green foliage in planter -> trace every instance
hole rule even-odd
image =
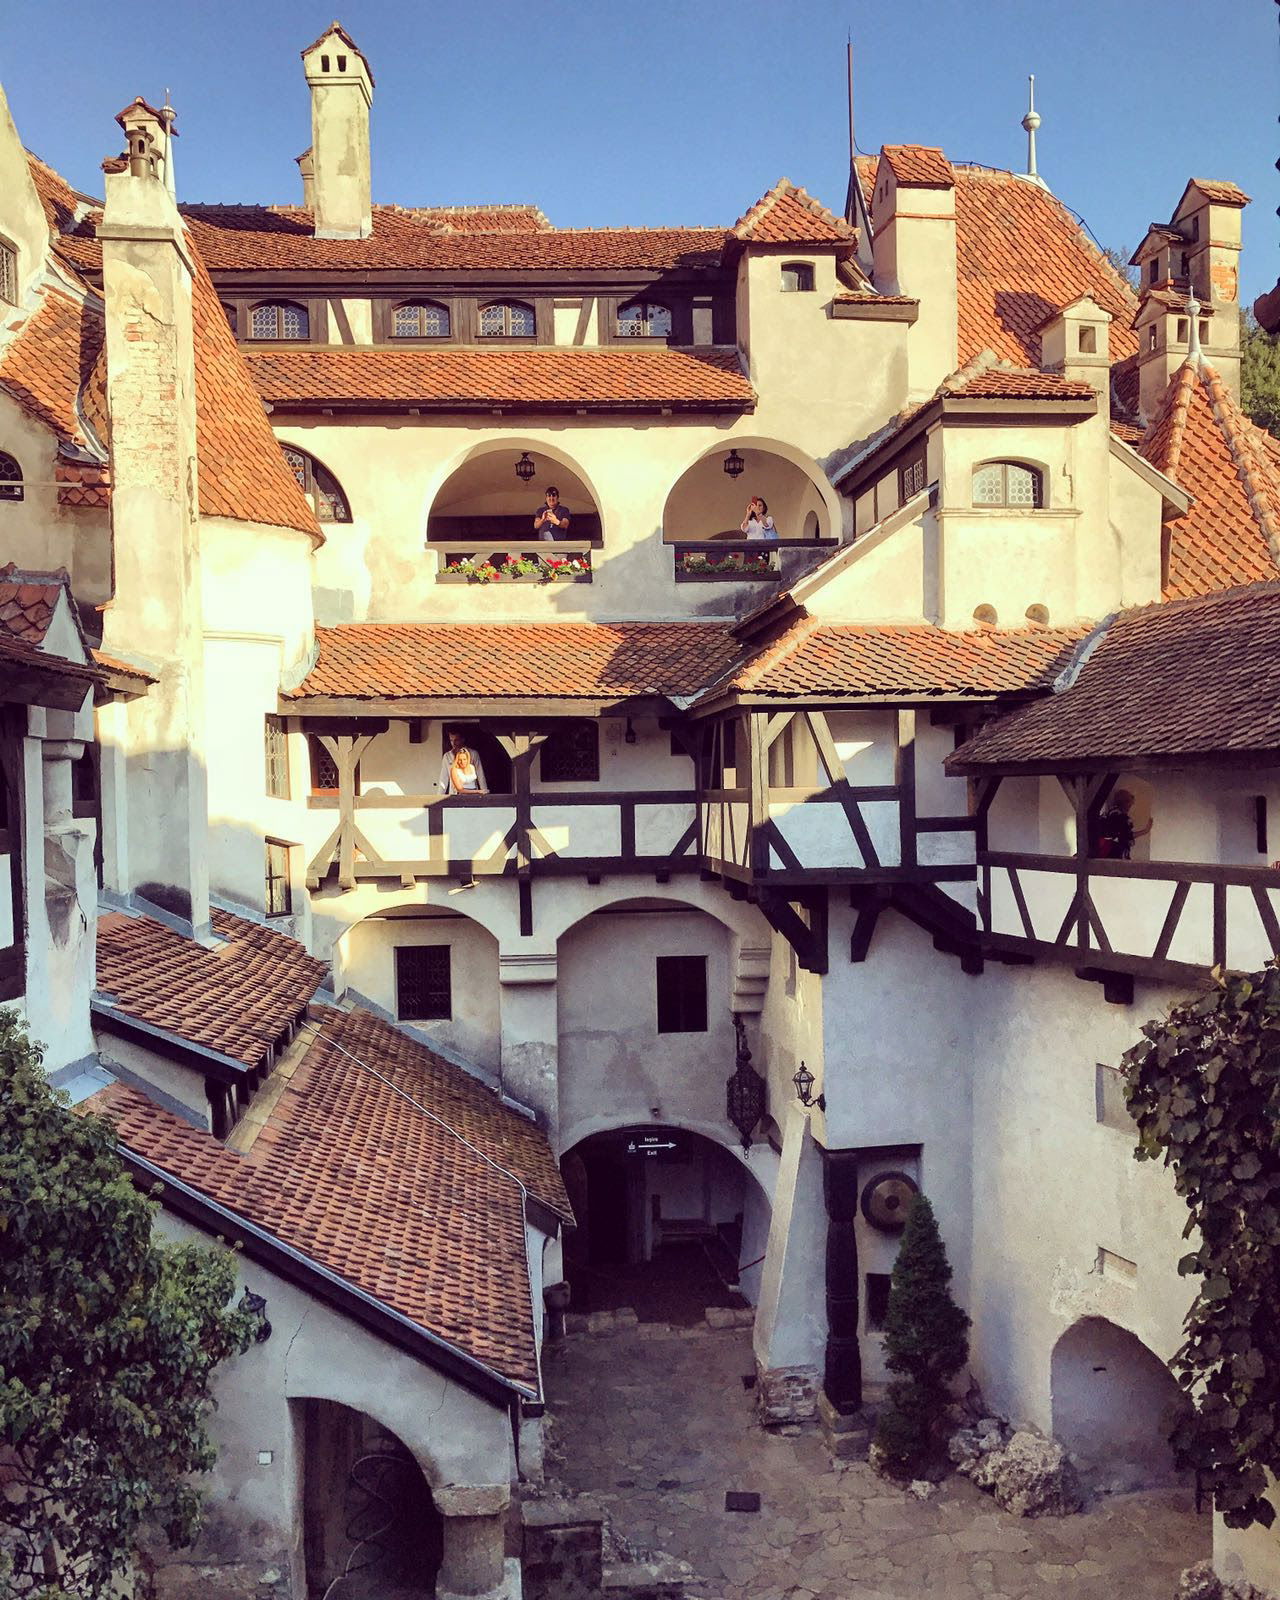
[[[1280,1088],[1280,971],[1273,964],[1253,975],[1215,976],[1209,992],[1173,1007],[1166,1019],[1146,1023],[1141,1040],[1122,1057],[1128,1106],[1139,1130],[1138,1160],[1163,1160],[1190,1212],[1183,1237],[1198,1236],[1197,1248],[1179,1261],[1179,1273],[1202,1280],[1184,1324],[1186,1339],[1170,1366],[1194,1406],[1173,1431],[1172,1442],[1180,1464],[1198,1469],[1228,1527],[1271,1526],[1276,1510],[1263,1495],[1271,1478],[1280,1476]]]
[[[886,1468],[896,1476],[917,1476],[931,1469],[940,1455],[951,1383],[967,1361],[969,1317],[953,1300],[949,1287],[952,1273],[930,1201],[921,1193],[912,1200],[892,1274],[883,1332],[886,1364],[895,1377],[888,1387],[886,1403],[877,1424],[876,1443]]]
[[[29,1042],[12,1011],[0,1009],[0,1457],[12,1479],[0,1501],[0,1594],[98,1600],[111,1592],[113,1576],[124,1571],[143,1521],[158,1524],[175,1544],[189,1543],[199,1526],[200,1494],[188,1475],[209,1469],[215,1456],[204,1425],[212,1408],[208,1382],[217,1364],[246,1348],[261,1325],[258,1315],[228,1306],[237,1280],[229,1250],[159,1242],[151,1235],[156,1203],[138,1193],[118,1158],[114,1128],[105,1118],[74,1114],[43,1077],[39,1050]]]

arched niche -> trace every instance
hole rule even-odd
[[[721,537],[739,539],[748,500],[757,495],[766,501],[781,540],[839,537],[842,517],[835,492],[818,464],[791,445],[765,439],[727,438],[701,455],[682,472],[667,494],[662,521],[664,542],[699,541]],[[725,461],[735,451],[743,466],[736,476],[725,471]]]
[[[565,538],[602,544],[603,530],[599,498],[584,471],[559,449],[526,439],[515,438],[474,446],[452,467],[434,495],[427,516],[427,542],[442,543],[476,539],[484,543],[495,539],[513,549],[534,539],[532,523],[549,486],[556,487],[572,521]],[[515,469],[527,456],[533,474],[523,478]]]

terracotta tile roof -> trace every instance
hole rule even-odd
[[[855,238],[856,230],[787,178],[783,178],[746,212],[730,231],[730,238],[740,242],[785,244],[826,243],[849,241]]]
[[[881,153],[899,186],[949,188],[955,185],[955,171],[940,148],[914,145],[884,145]]]
[[[215,908],[211,916],[214,933],[227,943],[212,951],[151,918],[114,912],[100,916],[97,926],[97,1002],[116,1012],[229,1057],[252,1069],[262,1064],[268,1050],[301,1014],[329,972],[326,964],[309,956],[298,941],[264,926]]]
[[[537,1394],[538,1383],[522,1194],[517,1180],[472,1149],[477,1129],[498,1150],[537,1155],[537,1167],[555,1173],[550,1152],[538,1131],[459,1070],[438,1062],[429,1052],[384,1054],[359,1013],[327,1017],[247,1154],[239,1155],[124,1084],[114,1084],[85,1103],[115,1120],[122,1145],[247,1220],[515,1384]],[[461,1129],[465,1144],[420,1107]],[[568,1210],[557,1175],[555,1197]]]
[[[240,348],[232,332],[205,267],[196,252],[193,290],[199,501],[200,514],[302,530],[318,544],[322,539],[312,506],[285,461],[262,406]]]
[[[827,624],[805,617],[732,677],[729,686],[741,692],[782,697],[809,695],[923,695],[988,697],[1046,688],[1065,663],[1087,628],[989,629],[953,632],[929,625],[880,626]]]
[[[76,272],[101,268],[101,249],[93,229],[101,214],[101,203],[75,190],[63,177],[32,153],[27,151],[29,171],[44,209],[55,253]]]
[[[499,406],[535,412],[565,408],[616,410],[672,408],[742,412],[753,408],[755,396],[735,350],[705,349],[449,348],[396,350],[347,348],[248,350],[247,360],[260,394],[273,405],[349,405],[373,409],[410,406],[443,410]]]
[[[0,667],[10,666],[35,672],[37,676],[56,680],[71,680],[71,692],[68,698],[50,701],[41,696],[34,701],[38,704],[57,704],[69,709],[77,709],[88,690],[102,683],[102,674],[94,665],[75,661],[63,656],[47,652],[35,644],[0,631]],[[0,670],[0,703],[6,698],[6,674]]]
[[[1042,372],[1034,369],[1005,366],[991,366],[974,371],[961,371],[943,383],[943,391],[966,398],[1076,399],[1092,397],[1094,391],[1086,381],[1068,379],[1058,374]]]
[[[487,697],[622,698],[636,696],[693,694],[730,668],[737,653],[727,625],[708,623],[626,623],[581,623],[481,624],[349,624],[317,629],[318,660],[303,682],[287,697],[332,696],[363,699],[390,697],[475,698]]]
[[[465,231],[451,224],[449,216],[429,207],[415,210],[380,205],[373,207],[373,231],[367,239],[343,240],[315,239],[311,211],[296,206],[185,205],[181,208],[204,260],[212,272],[413,269],[446,271],[469,270],[666,270],[717,265],[727,235],[724,228],[565,229]]]
[[[443,232],[472,234],[483,233],[525,234],[551,232],[552,225],[540,208],[530,204],[455,205],[418,207],[386,206],[377,209],[396,212],[434,224]]]
[[[1187,514],[1167,525],[1169,547],[1165,597],[1185,597],[1275,577],[1280,563],[1280,465],[1269,447],[1268,437],[1244,416],[1214,368],[1186,362],[1174,376],[1141,446],[1142,455],[1196,498]]]
[[[1135,448],[1140,445],[1145,436],[1146,431],[1144,427],[1139,424],[1129,422],[1119,418],[1113,417],[1110,423],[1111,432],[1125,443]]]
[[[137,679],[140,686],[154,683],[158,681],[155,675],[145,669],[99,649],[91,649],[90,654],[95,664],[109,672]]]
[[[46,288],[38,305],[0,356],[0,383],[32,417],[54,432],[60,445],[71,445],[81,452],[93,444],[85,427],[80,402],[82,389],[94,373],[103,346],[104,328],[100,304],[95,300],[81,299],[55,288]]]
[[[43,642],[58,601],[68,581],[67,573],[31,573],[19,570],[14,562],[0,568],[0,634],[39,647]]]
[[[1280,750],[1280,582],[1270,582],[1122,612],[1105,632],[1070,688],[1011,713],[974,736],[947,763],[963,770],[1006,765],[1069,762],[1141,764],[1145,759],[1185,759]]]
[[[1192,178],[1186,187],[1197,187],[1212,203],[1242,207],[1250,203],[1252,199],[1237,184],[1229,181]]]

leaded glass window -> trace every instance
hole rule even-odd
[[[15,248],[0,238],[0,299],[12,304],[17,302],[18,296],[17,267],[17,253]]]
[[[479,318],[479,336],[487,337],[534,338],[536,330],[536,321],[533,307],[521,302],[495,302],[481,307]]]
[[[253,307],[250,318],[250,329],[252,339],[299,341],[309,338],[309,316],[305,307],[292,302],[281,301],[264,303]]]
[[[1011,462],[988,462],[974,469],[972,484],[972,503],[976,506],[989,506],[1019,508],[1040,508],[1043,504],[1043,475],[1034,468]]]
[[[449,309],[435,302],[413,302],[397,306],[394,311],[392,325],[392,338],[447,338],[451,330]]]
[[[599,749],[597,724],[590,722],[575,722],[554,731],[542,745],[540,755],[540,775],[543,782],[599,782]]]
[[[268,796],[287,799],[290,795],[287,735],[282,720],[275,716],[267,716],[264,725],[264,749],[266,792]]]
[[[447,945],[404,945],[396,947],[396,973],[397,1015],[400,1020],[439,1020],[451,1018],[451,948]]]
[[[309,735],[307,740],[310,766],[312,792],[337,792],[339,785],[339,778],[336,761],[318,735]]]
[[[925,486],[926,472],[925,458],[923,454],[903,465],[900,470],[900,502],[904,503],[922,490]]]
[[[0,501],[23,501],[24,495],[22,472],[18,462],[14,457],[4,452],[0,452]]]
[[[290,915],[292,911],[292,902],[289,872],[289,845],[268,839],[265,843],[265,893],[266,913],[269,917]]]
[[[347,523],[352,520],[348,501],[339,482],[326,468],[307,453],[291,446],[282,446],[284,457],[304,493],[312,503],[318,522]]]
[[[617,334],[622,337],[651,338],[668,338],[672,332],[672,312],[665,306],[647,302],[636,302],[620,308],[617,318]]]

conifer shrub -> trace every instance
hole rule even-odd
[[[952,1274],[930,1201],[921,1193],[912,1199],[892,1275],[884,1328],[886,1364],[893,1375],[875,1433],[876,1453],[884,1470],[896,1477],[926,1476],[942,1459],[951,1384],[967,1361],[969,1317],[953,1300],[949,1287]]]

